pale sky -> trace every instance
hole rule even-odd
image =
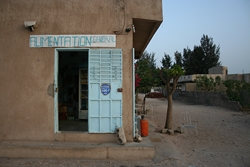
[[[250,73],[250,0],[163,0],[163,22],[150,42],[146,50],[148,53],[155,53],[157,66],[161,66],[160,62],[165,53],[170,55],[174,61],[174,52],[177,51],[183,53],[183,49],[189,47],[192,51],[194,46],[200,45],[200,40],[203,34],[213,38],[213,43],[220,46],[220,60],[223,66],[228,67],[228,74],[235,74]]]

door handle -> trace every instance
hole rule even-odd
[[[117,91],[118,92],[122,92],[124,90],[122,88],[118,88]]]

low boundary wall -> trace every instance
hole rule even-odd
[[[238,101],[230,101],[226,95],[226,93],[224,92],[204,92],[188,91],[175,90],[174,94],[173,95],[173,100],[177,100],[184,101],[188,103],[199,104],[207,105],[218,106],[229,109],[233,110],[240,111],[241,107]]]

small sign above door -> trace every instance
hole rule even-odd
[[[101,88],[101,93],[104,95],[108,95],[110,92],[111,88],[112,87],[108,84],[105,83],[101,85],[100,90]]]
[[[29,41],[29,46],[32,47],[38,47],[36,48],[45,47],[116,47],[116,36],[114,35],[31,35]]]

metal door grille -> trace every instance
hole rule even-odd
[[[122,93],[117,91],[117,89],[122,87],[122,49],[90,49],[89,54],[89,112],[88,116],[89,128],[89,133],[114,133],[116,128],[122,126]],[[110,94],[104,95],[101,91],[101,84],[105,84],[110,86]]]

